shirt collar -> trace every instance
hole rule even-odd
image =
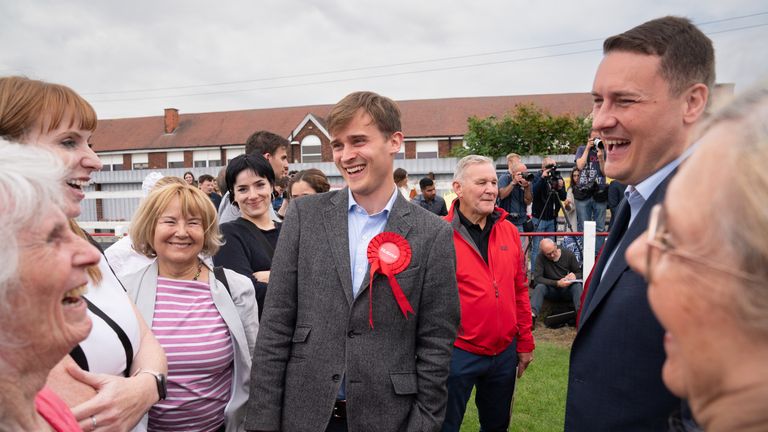
[[[685,160],[690,156],[697,145],[696,142],[687,149],[680,156],[669,163],[638,184],[634,188],[644,200],[648,199],[662,181]],[[631,192],[628,188],[625,192],[625,196],[628,197]]]
[[[377,215],[383,212],[389,213],[391,210],[397,197],[398,189],[396,186],[393,188],[393,192],[389,200],[382,211],[376,214]],[[351,189],[347,188],[348,194],[348,211],[353,211],[354,208],[360,208],[362,211],[367,213],[363,207],[358,204],[355,200],[351,191]],[[374,215],[367,215],[370,216],[376,216]]]

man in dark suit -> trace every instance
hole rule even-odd
[[[349,94],[332,109],[327,120],[335,164],[348,184],[344,189],[294,200],[288,210],[274,257],[268,292],[255,352],[246,425],[247,430],[294,431],[439,431],[445,412],[451,349],[459,324],[459,301],[455,273],[455,257],[450,226],[433,214],[406,201],[396,189],[392,175],[394,157],[403,142],[399,110],[392,100],[367,91]],[[386,256],[411,255],[409,263],[392,271],[393,279],[370,270],[368,244],[373,244],[373,261],[386,262]]]
[[[681,404],[662,384],[661,371],[665,356],[663,346],[664,331],[649,308],[646,293],[647,286],[643,278],[628,267],[624,255],[627,246],[646,228],[650,208],[663,199],[666,186],[689,144],[693,127],[704,111],[714,82],[714,53],[711,41],[686,18],[666,17],[647,22],[622,34],[608,38],[604,43],[604,57],[597,71],[593,86],[593,129],[598,132],[606,147],[606,175],[628,185],[625,199],[620,205],[612,230],[597,264],[582,306],[578,331],[572,347],[565,425],[566,431],[666,431],[667,418]]]

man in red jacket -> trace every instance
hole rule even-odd
[[[459,431],[468,399],[475,386],[481,431],[506,431],[510,422],[510,411],[516,376],[520,377],[533,358],[534,342],[531,331],[532,317],[518,229],[505,219],[507,212],[495,206],[498,193],[497,178],[492,159],[483,156],[471,155],[461,159],[454,174],[453,187],[457,197],[445,219],[452,225],[457,261],[457,276],[461,306],[461,324],[452,356],[448,387],[448,399],[446,417],[441,431]]]

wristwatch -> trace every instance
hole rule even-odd
[[[140,375],[138,374],[145,373],[151,375],[155,378],[158,392],[159,400],[165,400],[167,395],[167,380],[166,375],[161,373],[149,370],[143,369],[138,369],[133,375],[134,377]]]

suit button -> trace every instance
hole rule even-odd
[[[350,338],[354,338],[355,336],[355,332],[353,331],[349,331],[347,335],[349,339]]]
[[[338,382],[340,379],[341,378],[339,374],[335,374],[332,376],[332,380],[335,382]]]

